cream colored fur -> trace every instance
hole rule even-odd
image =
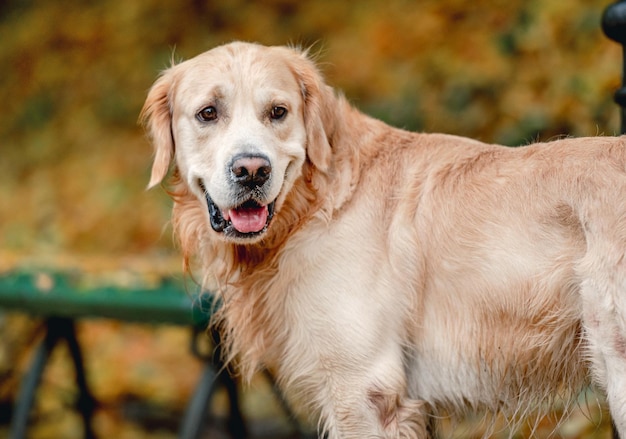
[[[626,436],[626,146],[624,139],[607,137],[570,139],[512,149],[448,135],[412,133],[391,127],[359,112],[327,86],[307,54],[288,48],[232,42],[165,70],[151,90],[142,113],[156,151],[150,187],[161,182],[172,166],[171,191],[174,201],[173,222],[187,266],[197,260],[205,286],[213,289],[223,303],[218,316],[231,355],[246,378],[264,366],[272,370],[290,399],[302,403],[329,438],[425,438],[430,415],[440,409],[456,412],[475,407],[516,415],[558,396],[574,394],[591,378],[606,393],[613,418],[622,437]],[[276,211],[266,230],[258,236],[229,238],[211,229],[204,189],[222,210],[235,205],[227,168],[232,157],[243,152],[263,153],[272,162],[272,179],[266,191],[266,203],[275,201]],[[218,106],[218,119],[201,123],[195,115],[206,105]],[[269,120],[269,110],[279,104],[289,111],[281,121]]]

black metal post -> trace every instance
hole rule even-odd
[[[621,0],[607,7],[604,12],[602,18],[602,28],[606,36],[622,45],[623,54],[622,59],[622,87],[616,91],[614,97],[616,103],[620,106],[621,119],[620,134],[626,134],[626,0]],[[620,439],[619,434],[612,420],[612,439]]]
[[[622,87],[616,91],[614,97],[616,103],[620,106],[621,114],[621,125],[620,130],[622,134],[626,134],[626,0],[622,0],[611,5],[606,8],[602,17],[602,28],[607,37],[621,44],[623,48],[623,55],[622,60],[623,66]]]

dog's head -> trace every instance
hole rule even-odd
[[[331,149],[325,127],[322,95],[329,93],[314,64],[303,52],[283,47],[267,47],[246,43],[233,43],[216,48],[165,70],[152,87],[142,110],[142,117],[155,148],[155,156],[149,188],[164,180],[172,163],[177,168],[179,176],[193,194],[205,205],[212,230],[228,241],[246,244],[259,241],[271,226],[274,215],[278,213],[293,184],[301,175],[304,162],[323,172],[329,167]]]

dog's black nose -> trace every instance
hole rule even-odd
[[[266,157],[257,155],[242,155],[234,158],[231,167],[231,176],[235,182],[245,186],[262,186],[270,177],[272,169],[269,161]]]

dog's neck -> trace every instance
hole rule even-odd
[[[414,143],[417,134],[390,126],[384,122],[369,116],[363,113],[353,106],[342,96],[337,96],[333,106],[334,112],[331,117],[335,121],[329,134],[329,141],[332,147],[331,167],[327,175],[328,183],[331,188],[330,194],[332,206],[329,207],[333,213],[339,212],[346,202],[350,200],[355,189],[368,169],[375,164],[379,157],[393,152],[389,145],[393,144],[406,145]],[[397,141],[392,143],[392,137]]]
[[[328,173],[329,184],[332,189],[331,193],[332,211],[337,211],[349,199],[359,180],[361,155],[363,146],[368,143],[361,139],[367,135],[367,126],[364,130],[357,128],[358,124],[368,118],[349,104],[343,96],[336,98],[337,103],[333,107],[335,111],[333,119],[337,121],[332,132],[328,133],[332,151],[331,166]]]

